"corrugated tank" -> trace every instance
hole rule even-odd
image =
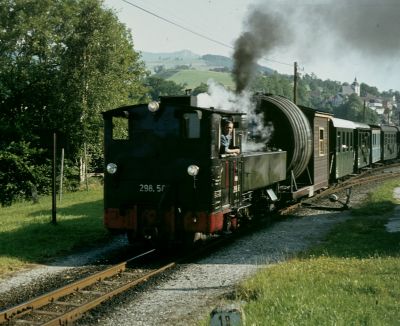
[[[296,177],[300,176],[305,170],[311,158],[313,151],[313,138],[311,126],[307,118],[300,108],[292,102],[284,97],[273,95],[258,95],[258,110],[264,114],[265,125],[272,124],[274,130],[271,137],[268,141],[268,147],[281,149],[287,152],[287,173],[293,172]]]

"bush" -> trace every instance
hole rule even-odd
[[[51,183],[51,165],[48,160],[43,158],[43,150],[31,148],[29,143],[23,142],[12,142],[8,147],[0,151],[0,202],[2,206],[8,206],[18,199],[28,199],[38,193],[48,193]]]

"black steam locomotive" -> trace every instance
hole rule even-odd
[[[313,195],[316,191],[328,187],[329,183],[353,173],[378,161],[396,159],[398,155],[399,132],[397,127],[369,126],[335,118],[330,114],[299,106],[280,96],[256,95],[255,100],[258,114],[262,116],[264,125],[273,125],[274,131],[259,152],[246,151],[253,128],[243,112],[231,111],[200,107],[197,102],[197,96],[163,97],[160,101],[114,109],[103,113],[105,125],[105,137],[104,224],[110,231],[127,233],[130,242],[148,239],[160,244],[191,241],[199,234],[213,234],[236,229],[241,225],[264,214],[283,198],[292,199]],[[242,150],[240,155],[221,154],[221,123],[224,119],[233,122],[232,145]]]

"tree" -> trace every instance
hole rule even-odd
[[[51,169],[50,164],[46,164],[46,162],[39,163],[42,156],[39,150],[31,147],[29,143],[21,142],[16,143],[12,142],[5,148],[0,150],[0,205],[5,206],[10,205],[16,198],[26,198],[31,197],[32,193],[39,191],[43,192],[46,191],[50,181],[50,173]]]
[[[309,107],[311,106],[310,87],[301,77],[298,82],[297,93],[297,103],[301,105]]]
[[[202,82],[200,85],[193,89],[192,94],[193,95],[195,96],[201,93],[207,93],[208,91],[208,86],[207,84]]]
[[[58,73],[58,56],[57,38],[52,26],[57,24],[56,12],[59,6],[53,6],[51,11],[51,1],[47,0],[38,2],[32,1],[22,1],[0,0],[0,39],[2,40],[0,48],[0,92],[2,107],[0,114],[0,125],[3,144],[15,140],[26,139],[30,141],[34,134],[34,130],[39,128],[45,123],[52,125],[48,118],[49,105],[56,96],[57,90],[54,86]]]
[[[359,97],[355,94],[351,94],[348,98],[348,100],[336,109],[334,113],[339,118],[346,119],[354,121],[359,121],[362,111],[363,106],[361,101]]]
[[[143,84],[145,73],[144,63],[140,61],[139,54],[134,51],[131,37],[125,26],[119,23],[114,13],[101,7],[99,0],[78,1],[79,5],[75,10],[73,17],[74,32],[67,35],[65,39],[66,49],[61,61],[60,70],[62,84],[66,86],[62,94],[64,100],[62,104],[63,112],[67,113],[64,120],[74,124],[67,126],[64,122],[60,127],[68,136],[76,154],[82,147],[83,142],[90,143],[92,147],[96,145],[101,146],[100,140],[102,136],[99,132],[102,121],[100,113],[105,110],[119,106],[136,103],[145,97],[146,90]]]
[[[293,87],[292,80],[287,76],[280,75],[277,73],[269,75],[258,75],[252,82],[250,86],[250,90],[256,92],[267,93],[271,94],[284,96],[290,99],[293,99]]]
[[[365,107],[360,98],[355,94],[351,94],[346,102],[334,110],[334,114],[339,118],[346,119],[353,121],[365,123],[377,123],[379,120],[378,115],[374,111],[367,107]]]
[[[149,90],[149,95],[153,100],[157,100],[161,96],[170,96],[185,95],[185,85],[180,84],[176,84],[175,82],[167,80],[154,76],[149,76],[146,80],[146,84]]]
[[[378,97],[380,96],[378,89],[375,87],[370,86],[364,83],[361,83],[360,88],[360,96],[365,97],[368,95],[370,95]]]
[[[2,136],[0,142],[0,150],[4,151],[11,142],[29,142],[32,148],[47,149],[49,136],[54,130],[63,135],[67,158],[77,162],[84,143],[99,153],[102,146],[101,141],[102,111],[126,104],[134,104],[146,97],[146,89],[143,84],[146,73],[144,64],[134,50],[131,35],[124,25],[119,22],[114,12],[103,8],[101,0],[67,0],[63,1],[45,0],[0,0],[0,132]],[[41,164],[44,158],[35,157],[41,162],[31,162],[31,164]],[[46,151],[40,151],[41,155],[46,155]]]

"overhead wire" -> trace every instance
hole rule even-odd
[[[210,37],[202,33],[200,33],[196,31],[181,24],[175,22],[156,13],[136,4],[131,1],[125,0],[121,0],[124,2],[142,11],[159,19],[177,27],[195,35],[202,38],[230,49],[235,50],[233,49],[235,48],[230,45],[213,38]],[[294,65],[292,63],[288,63],[276,60],[263,57],[261,58],[264,59],[264,60],[284,65],[290,66]]]

